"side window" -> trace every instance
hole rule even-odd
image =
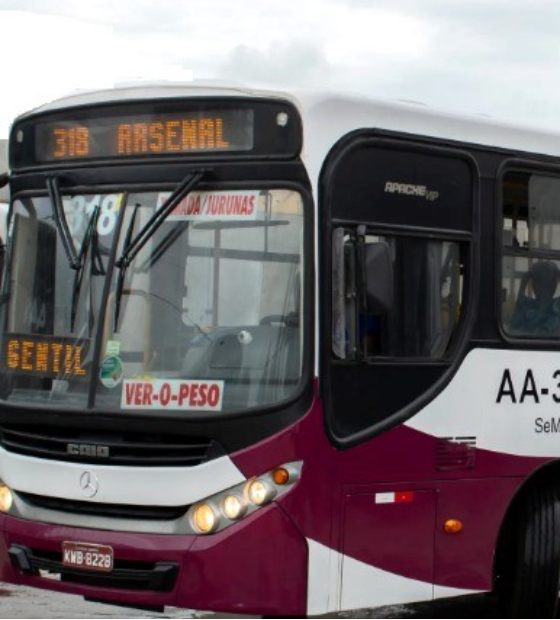
[[[429,239],[402,235],[377,236],[369,233],[361,239],[342,228],[334,232],[333,297],[333,352],[339,359],[373,359],[380,357],[426,359],[440,359],[445,357],[460,321],[463,283],[460,243],[454,241]],[[366,273],[360,279],[360,243],[367,245],[384,243],[389,247],[392,267],[390,274]],[[390,275],[392,279],[392,302],[389,308],[370,307],[364,297],[365,279],[384,278]]]
[[[511,337],[551,340],[560,339],[560,177],[524,171],[506,173],[503,183],[503,253],[502,276],[502,319],[504,330]]]

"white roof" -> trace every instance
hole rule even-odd
[[[238,84],[202,81],[189,83],[148,83],[121,85],[109,90],[81,92],[67,96],[31,111],[37,113],[58,110],[68,106],[73,107],[102,103],[143,100],[151,98],[211,97],[215,96],[280,98],[292,101],[298,108],[304,120],[304,158],[310,169],[311,176],[316,178],[327,153],[338,140],[349,132],[362,128],[371,128],[394,131],[441,139],[543,155],[560,157],[560,133],[500,122],[487,117],[467,116],[437,110],[415,103],[395,101],[387,101],[327,92],[295,91],[291,92],[248,87]]]
[[[109,89],[90,91],[77,91],[46,104],[28,112],[22,116],[62,109],[68,107],[76,107],[101,103],[147,100],[152,98],[175,99],[183,97],[258,97],[285,98],[290,96],[283,92],[251,88],[232,82],[204,80],[196,82],[146,82],[119,84]]]

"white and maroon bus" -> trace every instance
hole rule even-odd
[[[10,206],[7,255],[0,301],[1,356],[0,397],[0,580],[81,595],[89,599],[156,609],[166,605],[268,617],[309,617],[347,610],[495,592],[504,606],[504,618],[553,618],[557,606],[560,554],[560,136],[437,113],[422,107],[319,94],[293,94],[193,84],[119,89],[67,97],[16,119],[10,136]]]

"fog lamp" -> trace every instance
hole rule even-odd
[[[218,529],[220,522],[220,516],[218,510],[213,504],[207,503],[198,506],[194,511],[192,519],[195,530],[202,534],[209,534],[214,532]]]
[[[6,513],[10,511],[12,507],[13,503],[13,495],[11,489],[6,485],[0,482],[0,512]]]

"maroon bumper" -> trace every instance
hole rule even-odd
[[[138,534],[82,529],[23,521],[6,516],[0,517],[0,581],[81,595],[90,598],[109,602],[142,606],[169,606],[243,614],[304,616],[307,604],[307,563],[308,554],[306,541],[280,507],[273,505],[234,527],[215,535],[207,537]],[[63,568],[57,575],[62,555],[62,544],[65,540],[112,546],[115,554],[115,569],[113,574],[95,576],[87,571],[73,572]],[[55,579],[46,576],[45,570],[55,570]]]

